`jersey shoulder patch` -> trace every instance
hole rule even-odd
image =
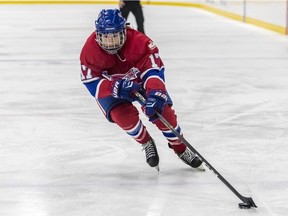
[[[150,41],[148,45],[149,49],[152,50],[156,48],[157,47],[154,43],[153,41]]]

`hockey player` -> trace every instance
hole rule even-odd
[[[130,136],[143,146],[146,156],[146,161],[150,166],[158,169],[159,159],[156,146],[154,141],[146,129],[141,120],[137,108],[132,104],[138,99],[134,93],[139,91],[146,99],[146,103],[142,106],[142,110],[152,123],[156,125],[169,142],[169,145],[183,162],[194,168],[199,167],[203,162],[181,142],[172,131],[169,130],[157,117],[156,112],[161,113],[166,120],[181,134],[181,129],[177,122],[177,117],[172,107],[172,101],[167,91],[164,75],[164,65],[159,55],[159,51],[157,47],[150,38],[126,25],[126,21],[121,15],[119,9],[103,9],[95,22],[96,31],[91,34],[88,38],[82,49],[80,57],[81,67],[81,77],[82,81],[96,101],[106,117],[110,122],[115,123],[119,126]]]

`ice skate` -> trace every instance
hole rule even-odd
[[[184,152],[180,154],[181,153],[177,154],[182,161],[186,164],[192,167],[193,168],[199,169],[200,170],[205,171],[205,169],[200,158],[191,151],[189,150],[191,149],[186,148]]]
[[[158,155],[156,146],[153,139],[151,139],[145,144],[143,144],[143,150],[145,150],[146,157],[146,161],[149,165],[151,167],[155,167],[159,172],[159,157]]]

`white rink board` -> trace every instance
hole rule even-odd
[[[252,18],[279,26],[286,27],[287,23],[287,0],[194,0],[182,0],[178,2],[186,2],[205,4],[205,5],[209,6],[229,12],[242,16],[246,15],[248,17]],[[150,0],[150,2],[176,2],[178,1],[171,1],[167,0],[167,1],[162,0],[158,1]],[[144,0],[143,2],[148,2]]]

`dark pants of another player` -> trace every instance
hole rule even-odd
[[[124,1],[125,5],[121,8],[120,9],[122,15],[127,21],[128,16],[130,12],[131,11],[135,17],[137,25],[137,30],[145,34],[144,29],[144,19],[142,7],[140,3],[140,1]]]

